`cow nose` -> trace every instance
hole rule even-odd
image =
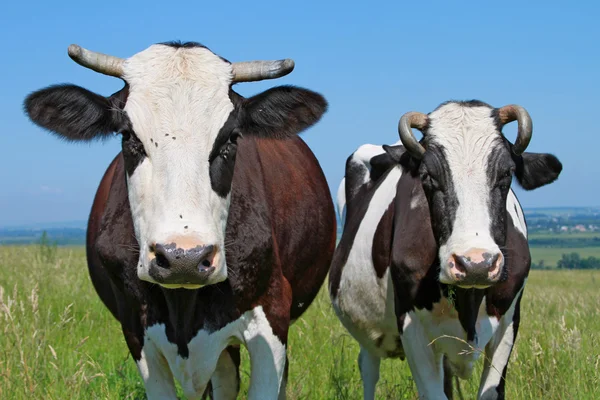
[[[493,253],[480,250],[474,250],[463,254],[452,254],[450,262],[452,276],[459,285],[473,285],[488,286],[496,282],[500,279],[502,268],[504,264],[504,259],[501,252]]]
[[[215,266],[212,264],[216,254],[216,246],[212,245],[201,245],[188,249],[183,249],[173,243],[168,245],[158,244],[151,246],[151,252],[155,256],[150,265],[150,273],[158,283],[171,284],[204,284],[209,276],[215,271]]]

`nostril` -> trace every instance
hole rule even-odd
[[[169,264],[168,260],[166,256],[162,254],[156,254],[156,265],[162,268],[169,268]]]
[[[498,254],[495,254],[491,260],[491,261],[488,268],[490,272],[496,270],[499,266],[500,262],[499,264],[500,253],[496,253]]]
[[[206,259],[204,260],[203,260],[201,264],[203,265],[201,266],[207,267],[207,268],[211,266],[211,264],[210,260]]]
[[[170,262],[168,258],[166,249],[162,245],[158,244],[152,244],[154,245],[150,245],[150,250],[155,256],[155,261],[157,266],[163,268],[167,269],[170,268]]]
[[[452,254],[452,258],[454,262],[454,266],[459,272],[466,273],[468,261],[466,257],[462,256],[459,256],[455,254]]]

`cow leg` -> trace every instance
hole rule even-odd
[[[453,400],[453,383],[452,381],[454,376],[453,375],[448,359],[445,355],[443,361],[444,384],[444,392],[449,400]]]
[[[502,317],[498,328],[492,339],[487,345],[485,349],[485,358],[483,371],[478,396],[479,399],[492,400],[505,398],[505,386],[508,363],[517,336],[520,320],[520,306],[522,293],[522,290],[517,299],[515,300],[516,304]]]
[[[271,282],[267,297],[263,298],[259,304],[264,304],[255,308],[253,312],[253,317],[249,322],[243,334],[244,341],[250,355],[251,372],[248,399],[277,399],[281,389],[286,363],[287,355],[286,351],[292,296],[291,286],[281,274],[278,278],[274,278]]]
[[[141,359],[137,363],[138,369],[143,379],[148,400],[161,399],[177,399],[176,390],[173,377],[167,361],[163,355],[158,351],[152,343],[148,343],[143,347]]]
[[[212,395],[211,398],[215,400],[227,400],[236,399],[239,391],[240,380],[239,379],[240,351],[239,346],[228,346],[221,354],[217,363],[216,369],[211,378]]]
[[[250,382],[248,396],[249,399],[277,399],[283,378],[286,360],[286,345],[273,331],[265,314],[260,307],[255,310],[255,317],[250,323],[247,329],[244,333],[245,342],[250,356],[251,372]],[[287,328],[286,330],[285,342],[287,342]]]
[[[444,391],[442,354],[434,352],[434,345],[430,346],[425,330],[418,317],[411,312],[406,315],[401,337],[403,347],[411,372],[419,393],[419,398],[428,399],[447,399]]]
[[[362,346],[361,345],[358,361],[361,378],[363,382],[363,396],[364,400],[374,400],[375,396],[376,386],[380,376],[380,363],[381,359],[375,355],[374,355]]]

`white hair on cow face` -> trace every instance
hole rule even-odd
[[[493,229],[495,216],[491,215],[493,190],[491,186],[489,162],[494,153],[503,150],[503,140],[498,128],[492,108],[486,104],[477,102],[450,102],[441,106],[429,115],[427,134],[428,145],[441,149],[447,181],[438,183],[445,186],[444,195],[456,197],[451,201],[445,198],[444,202],[449,208],[446,216],[450,218],[448,235],[439,245],[440,271],[440,281],[444,283],[454,283],[456,271],[452,271],[462,256],[476,264],[497,257],[490,275],[500,275],[504,261],[500,248],[494,239]]]
[[[149,263],[154,257],[152,246],[156,243],[176,243],[179,248],[191,248],[201,244],[223,249],[229,197],[222,198],[212,189],[209,171],[209,156],[218,134],[234,108],[229,93],[232,77],[232,65],[204,47],[179,48],[166,45],[154,45],[130,58],[124,64],[124,79],[129,83],[129,94],[124,110],[132,123],[132,130],[142,144],[147,155],[128,178],[129,197],[136,234],[141,250],[138,271],[140,278],[152,281],[149,272]],[[207,283],[215,283],[226,279],[227,270],[223,251],[217,251],[213,264],[216,269]]]

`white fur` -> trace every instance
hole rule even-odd
[[[506,314],[501,319],[499,328],[492,339],[485,348],[485,361],[479,391],[478,397],[480,397],[487,391],[496,387],[501,383],[502,373],[509,360],[515,340],[513,326],[514,328],[513,316],[514,318],[515,308],[518,297],[522,295],[523,288],[522,288]]]
[[[220,370],[215,382],[232,382],[230,360],[223,359],[223,352],[229,344],[242,344],[247,347],[251,361],[251,378],[249,392],[249,399],[277,398],[285,364],[286,348],[273,333],[262,307],[258,306],[219,330],[211,333],[201,330],[188,344],[190,358],[182,358],[177,352],[177,346],[167,340],[164,324],[154,325],[147,329],[141,359],[137,364],[145,384],[148,398],[175,399],[175,390],[173,376],[177,379],[188,399],[196,399],[201,396],[219,364]],[[217,391],[223,398],[232,398],[231,389]]]
[[[385,153],[383,146],[370,144],[364,144],[359,147],[351,156],[350,162],[362,168],[366,173],[362,184],[369,182],[370,178],[369,173],[372,167],[371,164],[371,159],[376,156]],[[345,185],[346,179],[343,178],[338,188],[337,195],[337,206],[339,218],[343,226],[345,222],[346,210],[346,200]],[[398,141],[393,145],[398,145],[402,143]]]
[[[343,227],[345,223],[346,213],[346,209],[345,182],[345,178],[342,178],[341,182],[338,188],[336,199],[337,199],[337,205],[338,217],[342,227]]]
[[[217,134],[234,108],[228,94],[232,76],[231,65],[205,48],[175,48],[163,45],[154,45],[126,60],[124,68],[124,78],[130,85],[125,111],[132,123],[134,132],[143,144],[148,156],[128,179],[129,196],[136,236],[140,245],[140,260],[138,272],[141,279],[152,281],[148,273],[148,265],[152,256],[148,250],[150,245],[156,243],[169,244],[184,236],[193,245],[214,245],[223,250],[225,226],[228,212],[228,199],[221,198],[213,191],[210,183],[208,158]],[[217,253],[214,262],[216,269],[209,283],[215,283],[226,279],[227,269],[222,251]]]
[[[393,292],[388,271],[380,280],[376,275],[373,263],[372,252],[372,242],[379,221],[395,197],[396,193],[396,187],[402,173],[400,167],[394,167],[386,177],[377,190],[362,221],[357,233],[346,264],[343,270],[337,295],[332,301],[339,318],[345,326],[365,348],[381,357],[385,357],[388,351],[394,351],[396,347],[394,338],[398,336],[398,332],[394,313]],[[382,336],[388,339],[379,347],[374,343]]]
[[[491,220],[489,209],[489,185],[487,175],[487,164],[490,155],[500,143],[500,137],[489,107],[469,107],[456,103],[450,103],[441,107],[429,115],[429,124],[428,137],[434,142],[444,147],[445,153],[459,205],[456,214],[451,235],[446,243],[440,246],[439,255],[442,265],[440,272],[440,282],[454,284],[448,263],[452,254],[465,254],[472,249],[480,249],[491,254],[499,254],[500,250],[490,233]]]

